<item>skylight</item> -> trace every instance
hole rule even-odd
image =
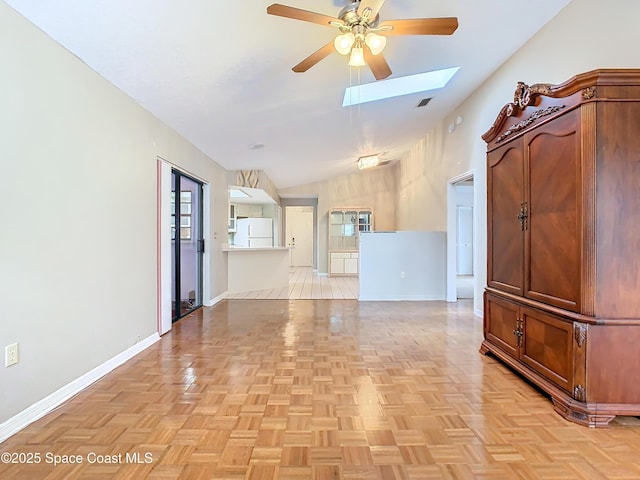
[[[414,75],[395,78],[346,88],[343,103],[343,107],[345,107],[380,100],[415,93],[438,89],[444,87],[458,70],[461,67],[454,67],[446,69],[438,70]]]
[[[229,194],[231,198],[249,198],[250,196],[245,191],[238,189],[229,189]]]

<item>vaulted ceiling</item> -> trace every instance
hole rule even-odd
[[[345,88],[375,81],[368,68],[348,67],[347,58],[334,53],[304,73],[292,73],[292,67],[336,36],[336,29],[266,14],[270,0],[233,1],[191,0],[5,0],[42,30],[228,170],[262,169],[280,189],[357,171],[355,161],[361,155],[383,152],[386,160],[396,159],[418,142],[435,123],[448,114],[482,82],[571,0],[506,1],[502,0],[386,0],[380,11],[381,20],[433,17],[458,17],[459,28],[452,36],[390,36],[384,53],[393,72],[390,79],[455,66],[461,68],[445,88],[345,108],[341,106]],[[281,1],[285,4],[335,17],[348,0]],[[433,98],[426,107],[416,108],[422,98]]]

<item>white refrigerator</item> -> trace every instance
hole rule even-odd
[[[238,218],[236,225],[236,231],[234,239],[234,246],[241,247],[273,247],[273,220],[270,218]]]

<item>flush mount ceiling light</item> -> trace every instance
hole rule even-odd
[[[417,18],[380,21],[379,11],[386,0],[351,0],[335,17],[280,4],[272,4],[266,9],[269,14],[332,27],[339,30],[337,37],[310,55],[291,69],[295,72],[304,73],[334,51],[349,57],[349,65],[358,67],[368,65],[376,80],[387,78],[392,72],[382,53],[387,41],[387,36],[411,35],[452,35],[458,27],[458,20],[454,17],[432,18]]]
[[[357,164],[359,169],[361,170],[374,167],[378,165],[380,161],[378,153],[373,155],[358,157]]]

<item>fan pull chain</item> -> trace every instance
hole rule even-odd
[[[361,104],[360,100],[361,100],[360,96],[361,92],[360,93],[361,79],[361,69],[362,68],[358,67],[357,72],[357,82],[358,90],[357,88],[358,96],[357,101],[358,101],[357,105],[358,123],[361,128],[360,122],[361,116]],[[362,129],[360,128],[360,129],[359,133],[362,134]],[[361,137],[361,141],[362,143],[362,139]]]
[[[353,110],[354,96],[354,90],[357,91],[356,104],[356,119],[358,122],[361,117],[360,89],[361,88],[354,89],[353,77],[353,73],[354,67],[349,67],[349,99],[351,106],[349,111],[350,123],[351,129],[357,129],[359,137],[362,132],[358,128],[359,124],[354,126]],[[360,87],[361,81],[360,68],[356,67],[357,75],[356,86]]]

